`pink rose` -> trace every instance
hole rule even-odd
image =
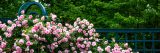
[[[12,26],[13,28],[16,27],[16,24],[12,24],[11,28]]]
[[[77,47],[80,48],[81,46],[81,44],[77,44]]]
[[[81,21],[80,17],[79,19],[78,17],[76,21]]]
[[[57,24],[59,25],[57,26],[62,27],[62,24],[60,23]]]
[[[78,29],[79,34],[81,31],[82,33],[82,29]]]
[[[70,25],[67,23],[64,25],[68,27]]]
[[[83,41],[84,39],[85,38],[78,37],[77,40],[77,42]]]
[[[44,32],[46,33],[44,34],[50,34],[52,32],[48,29],[47,28]]]
[[[4,33],[6,37],[11,37],[12,34],[7,32]]]
[[[26,25],[28,22],[28,20],[24,20],[23,22],[22,20],[22,25]]]
[[[21,21],[24,17],[24,15],[20,15],[19,17],[18,15],[18,20]]]
[[[77,51],[73,51],[73,53],[79,53]]]
[[[63,53],[63,52],[59,50],[58,53]]]
[[[33,22],[33,23],[37,23],[39,20],[38,19],[34,19]]]
[[[92,42],[92,46],[96,46],[96,42]]]
[[[0,48],[3,48],[1,49],[5,48],[7,43],[5,42],[1,42]]]
[[[29,19],[32,19],[33,16],[31,15],[29,15]]]
[[[51,13],[50,15],[51,15],[53,21],[55,21],[57,16],[56,15]]]
[[[71,47],[71,49],[73,52],[76,48],[75,47]]]
[[[18,46],[16,46],[16,49],[17,53],[21,53],[22,51],[22,49]]]
[[[62,42],[68,42],[68,38],[64,38],[63,37]]]
[[[86,44],[86,47],[90,47],[90,44]]]
[[[23,10],[22,9],[21,14],[24,14],[25,12],[25,10]]]
[[[4,52],[3,51],[2,47],[1,49],[0,47],[0,53]]]
[[[28,35],[27,35],[25,36],[26,40],[28,40],[29,42],[30,38]]]
[[[69,50],[67,49],[65,49],[64,53],[69,53]]]
[[[19,44],[22,44],[20,45],[24,44],[24,40],[22,39],[20,39],[19,42]]]
[[[0,35],[0,41],[2,41],[2,37]]]
[[[33,45],[33,43],[29,41],[28,42],[27,40],[26,45],[29,46]]]
[[[112,47],[108,46],[105,48],[105,51],[109,53],[110,51],[111,53],[110,48]]]
[[[84,23],[87,25],[87,27],[90,23],[88,21]]]
[[[97,48],[97,51],[100,53],[102,53],[104,51],[100,46]]]
[[[8,30],[6,31],[11,33],[14,28],[12,27],[8,27],[7,29]]]
[[[48,22],[47,21],[46,26],[50,26],[51,24],[52,23]]]
[[[124,46],[126,48],[128,48],[128,43],[125,43]]]
[[[42,15],[41,20],[44,21],[45,19],[44,15],[43,17]]]
[[[85,45],[83,44],[82,43],[81,48],[85,48]]]
[[[8,24],[12,24],[13,22],[10,20],[7,21]]]
[[[34,49],[30,49],[30,53],[34,53]]]

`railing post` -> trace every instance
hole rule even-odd
[[[19,8],[18,15],[21,15],[21,11],[24,10],[26,11],[24,12],[27,12],[29,8],[33,5],[35,5],[39,7],[41,9],[42,13],[43,16],[47,16],[47,13],[44,6],[41,4],[37,2],[28,2],[24,4]]]

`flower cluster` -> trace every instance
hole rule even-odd
[[[132,49],[130,48],[129,48],[127,43],[120,47],[118,44],[114,42],[115,43],[113,47],[109,44],[107,40],[101,39],[98,37],[100,36],[93,27],[94,27],[94,25],[85,19],[81,20],[79,17],[73,24],[66,23],[64,24],[55,22],[57,17],[56,15],[51,13],[50,16],[52,18],[47,18],[43,16],[39,19],[38,18],[34,18],[34,16],[30,15],[27,17],[28,16],[23,14],[25,13],[22,11],[22,15],[17,17],[18,18],[13,21],[9,20],[7,21],[9,22],[5,23],[0,22],[0,34],[1,32],[0,39],[0,53],[10,52],[15,53],[20,53],[27,52],[31,53],[46,52],[50,52],[55,53],[53,52],[60,53],[98,53],[111,53],[109,52],[116,53],[131,53]],[[52,21],[47,21],[47,20],[51,20]]]

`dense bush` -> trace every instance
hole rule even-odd
[[[113,38],[113,42],[109,43],[108,42],[106,39],[100,38],[98,37],[100,36],[95,30],[93,27],[95,26],[87,20],[85,19],[81,20],[79,17],[74,23],[74,24],[65,23],[65,25],[55,22],[57,16],[53,14],[47,18],[43,16],[39,18],[35,17],[31,16],[33,15],[26,16],[28,15],[24,15],[24,11],[22,11],[22,15],[18,16],[14,21],[8,20],[8,22],[6,23],[1,23],[0,21],[0,53],[22,53],[50,53],[48,52],[53,53],[72,53],[70,52],[76,53],[80,53],[78,52],[85,53],[111,53],[109,52],[116,53],[131,53],[132,49],[128,47],[128,43],[124,44],[125,43],[118,43],[120,44],[115,43],[115,41]]]

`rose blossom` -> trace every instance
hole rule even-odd
[[[63,53],[63,52],[59,50],[58,53]]]
[[[88,53],[92,53],[92,51],[88,51]]]
[[[17,53],[21,53],[22,51],[22,49],[18,46],[16,46],[16,51]]]
[[[25,10],[23,10],[22,9],[21,14],[24,14],[25,12]]]
[[[4,32],[5,36],[7,37],[11,37],[12,34],[7,32]]]
[[[73,52],[76,48],[75,47],[71,47],[71,49]]]
[[[0,48],[3,48],[1,49],[5,48],[7,43],[5,42],[1,42]]]
[[[77,22],[74,22],[74,27],[78,26],[77,25]]]
[[[105,48],[106,53],[107,52],[110,52],[110,48],[112,47],[108,46]]]
[[[36,34],[33,35],[34,38],[38,38],[38,35]]]
[[[92,42],[92,46],[96,46],[96,42]]]
[[[22,39],[20,39],[19,42],[19,44],[24,44],[24,40]]]
[[[0,30],[5,31],[7,27],[7,25],[5,24],[1,24],[0,28],[3,28]]]
[[[33,22],[33,23],[37,23],[38,21],[38,19],[34,19]]]
[[[34,49],[30,49],[30,53],[34,53]]]
[[[18,15],[18,20],[21,21],[24,17],[24,15],[20,15],[19,17]]]
[[[53,21],[57,20],[54,18],[58,17],[56,15],[51,13],[50,15],[51,15]]]
[[[14,25],[13,23],[11,27],[14,27],[12,28],[16,27],[16,26],[15,22]]]
[[[82,29],[86,27],[85,26],[83,23],[81,26]]]
[[[8,27],[7,29],[8,30],[6,31],[11,33],[14,28],[12,27]]]
[[[32,45],[33,43],[29,41],[27,41],[26,44],[28,46]]]
[[[62,24],[60,23],[57,24],[59,25],[57,26],[62,27]]]
[[[45,31],[45,34],[50,34],[51,30],[47,29],[45,29],[44,33]]]
[[[83,41],[85,39],[81,37],[78,37],[77,40],[77,42]]]
[[[25,51],[29,51],[29,46],[27,46],[25,50]]]
[[[81,21],[80,17],[79,19],[78,17],[76,21]]]
[[[23,22],[22,20],[22,25],[26,25],[28,22],[28,20],[24,20]]]
[[[79,34],[81,31],[82,33],[82,29],[78,29]]]
[[[1,42],[2,38],[0,35],[0,40]]]
[[[1,49],[0,47],[0,53],[4,52],[3,51],[2,47]]]
[[[108,44],[108,40],[104,42],[104,44]]]
[[[64,38],[63,37],[62,42],[68,42],[68,38]]]
[[[126,48],[128,48],[128,43],[125,43],[124,46]]]
[[[17,51],[13,51],[12,53],[17,53]]]
[[[68,23],[64,23],[66,24],[64,25],[68,27],[70,25]]]
[[[77,44],[77,47],[80,48],[81,46],[81,44]]]
[[[18,28],[19,27],[23,26],[21,24],[17,24]]]
[[[64,53],[69,53],[69,50],[67,49],[65,49]]]
[[[81,48],[85,48],[85,45],[83,44],[82,43]]]
[[[97,49],[99,53],[102,53],[104,51],[99,45]]]
[[[8,24],[12,24],[13,22],[10,20],[7,21]]]
[[[73,53],[77,53],[77,51],[73,51]]]
[[[45,19],[44,15],[43,17],[42,15],[41,20],[44,21]]]
[[[29,15],[29,19],[32,19],[33,16],[31,15]]]
[[[25,35],[26,40],[28,40],[29,42],[30,39],[31,38],[27,35]]]

